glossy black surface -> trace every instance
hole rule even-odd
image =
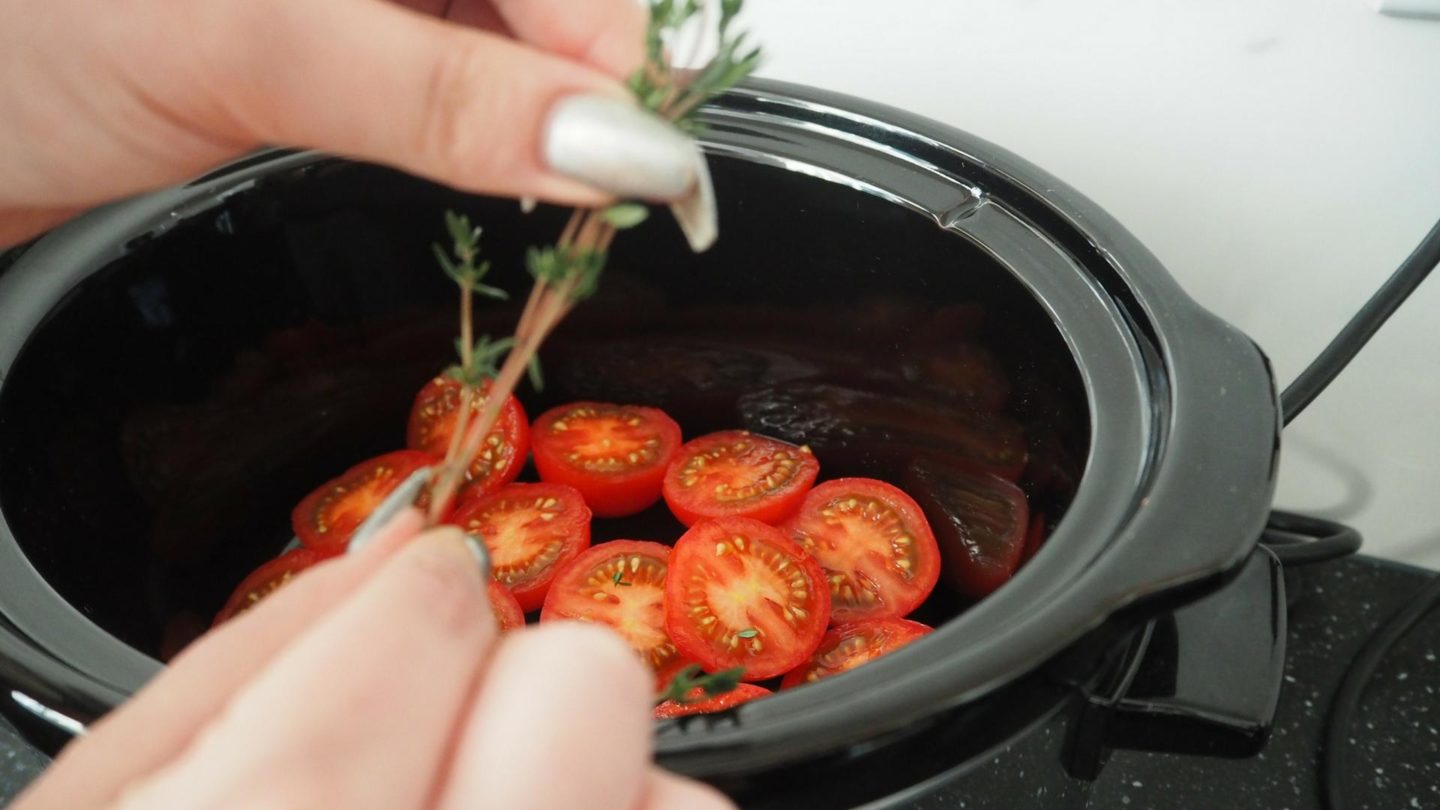
[[[1071,734],[1075,741],[1067,766],[1074,775],[1091,780],[1098,775],[1112,748],[1240,758],[1257,755],[1269,739],[1285,666],[1286,616],[1285,587],[1281,565],[1268,550],[1258,549],[1240,573],[1223,588],[1172,613],[1153,619],[1136,639],[1136,655],[1118,682],[1091,693]]]
[[[531,410],[554,398],[632,390],[677,410],[683,424],[725,426],[745,393],[806,378],[945,400],[950,408],[1024,423],[1034,459],[1026,484],[1059,521],[1044,551],[996,594],[971,607],[941,592],[926,609],[938,632],[848,675],[744,706],[725,717],[662,726],[656,750],[669,767],[742,787],[788,765],[851,763],[958,716],[984,716],[1011,701],[1007,691],[1057,655],[1099,668],[1127,627],[1105,621],[1145,598],[1191,599],[1235,572],[1253,547],[1271,495],[1279,424],[1267,365],[1253,343],[1192,304],[1130,235],[1061,183],[986,142],[903,113],[802,88],[757,84],[706,111],[726,238],[712,255],[690,258],[670,225],[659,218],[620,242],[601,297],[585,305],[546,358],[555,383]],[[93,214],[40,242],[0,279],[0,611],[29,642],[70,669],[56,683],[73,707],[132,690],[154,671],[154,658],[195,632],[234,581],[287,537],[282,518],[299,494],[358,457],[396,446],[410,395],[449,354],[450,294],[426,252],[443,206],[463,206],[490,228],[487,249],[513,289],[524,245],[549,239],[558,227],[558,211],[522,219],[512,203],[469,199],[393,173],[300,155],[274,158]],[[840,468],[878,471],[895,432],[891,421]],[[504,332],[515,309],[487,309],[481,328]],[[672,353],[625,365],[637,343]],[[990,367],[1004,369],[1010,391],[985,379]],[[1036,717],[1055,708],[1037,697]],[[978,740],[976,754],[1004,741]]]

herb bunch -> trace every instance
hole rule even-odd
[[[432,489],[428,520],[433,525],[447,512],[466,474],[499,416],[502,406],[526,373],[537,388],[542,384],[538,359],[539,346],[575,306],[595,293],[616,233],[643,223],[649,212],[644,204],[626,201],[603,208],[575,209],[554,246],[532,247],[526,257],[527,268],[534,281],[512,337],[492,342],[487,338],[473,339],[471,311],[475,294],[503,299],[506,293],[483,283],[489,262],[477,262],[480,231],[465,217],[447,212],[446,222],[453,244],[452,255],[435,245],[435,254],[443,269],[460,287],[460,336],[456,344],[461,363],[449,372],[462,386],[455,432]],[[688,30],[694,50],[705,34],[712,15],[711,4],[699,0],[651,0],[649,21],[645,36],[645,61],[628,82],[640,105],[692,135],[700,130],[695,115],[701,104],[745,78],[758,65],[761,52],[731,27],[744,0],[719,0],[717,52],[703,66],[693,71],[678,70],[668,57]]]

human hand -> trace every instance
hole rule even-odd
[[[84,209],[116,197],[185,180],[218,163],[265,144],[301,146],[392,165],[471,192],[530,197],[574,205],[603,204],[612,194],[666,200],[683,196],[694,184],[694,148],[687,139],[636,110],[620,80],[641,63],[645,10],[634,0],[214,0],[202,3],[153,0],[96,3],[89,0],[0,0],[0,189],[0,247],[35,234]],[[590,104],[568,105],[562,102],[586,97]]]
[[[320,565],[191,646],[139,694],[65,749],[49,770],[14,805],[15,810],[58,808],[386,808],[586,810],[720,810],[730,803],[713,790],[666,773],[650,764],[652,676],[625,643],[606,631],[572,623],[538,627],[497,639],[482,572],[454,527],[420,533],[423,517],[411,508],[383,529],[365,548]]]

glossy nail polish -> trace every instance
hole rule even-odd
[[[604,96],[585,95],[563,98],[552,108],[543,138],[543,158],[553,171],[618,196],[667,201],[681,199],[691,192],[697,180],[695,168],[698,146],[668,122],[628,101]]]

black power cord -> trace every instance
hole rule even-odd
[[[1437,222],[1408,257],[1319,354],[1281,394],[1282,421],[1288,425],[1334,380],[1385,322],[1440,262],[1440,222]],[[1271,513],[1261,540],[1288,567],[1324,562],[1352,554],[1360,549],[1361,537],[1355,530],[1340,524],[1277,510]]]
[[[1440,222],[1436,223],[1404,262],[1315,359],[1281,394],[1283,422],[1288,426],[1341,372],[1376,332],[1440,262]],[[1348,806],[1344,793],[1345,755],[1349,731],[1366,688],[1388,651],[1413,627],[1440,604],[1440,576],[1436,577],[1394,614],[1369,639],[1346,672],[1329,710],[1319,774],[1321,799],[1328,810],[1345,810]],[[1357,531],[1334,522],[1277,510],[1272,512],[1261,539],[1287,568],[1346,557],[1358,550],[1362,541]]]
[[[1353,554],[1362,546],[1362,536],[1353,528],[1331,521],[1279,510],[1272,510],[1262,536],[1262,541],[1284,566],[1289,568],[1329,561]]]
[[[1436,222],[1422,241],[1385,283],[1366,303],[1326,347],[1283,392],[1281,401],[1284,424],[1288,425],[1324,390],[1355,356],[1383,324],[1440,262],[1440,222]]]
[[[1326,723],[1324,745],[1320,766],[1320,794],[1327,810],[1345,810],[1349,806],[1345,797],[1345,760],[1349,731],[1366,688],[1388,651],[1413,627],[1440,604],[1440,576],[1436,576],[1402,607],[1398,610],[1371,636],[1347,670],[1331,705]]]

